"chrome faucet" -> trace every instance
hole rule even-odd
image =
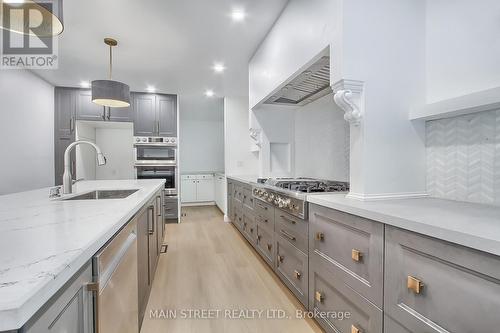
[[[63,194],[68,194],[72,193],[72,187],[73,183],[70,165],[70,153],[72,149],[76,146],[80,144],[87,144],[92,146],[96,150],[97,156],[97,165],[101,166],[106,164],[106,159],[97,145],[89,141],[79,140],[70,144],[66,149],[64,155],[64,163],[63,186]]]

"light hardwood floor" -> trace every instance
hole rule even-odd
[[[216,207],[193,207],[182,209],[186,215],[180,224],[167,224],[166,242],[168,246],[167,253],[161,255],[141,333],[194,333],[251,332],[294,333],[323,332],[313,320],[295,318],[296,310],[305,310],[287,288],[282,285],[272,271],[231,224],[223,222],[223,215]],[[247,310],[260,310],[277,309],[284,310],[291,319],[267,319],[265,315],[261,318],[251,319],[233,319],[225,318],[225,309]],[[182,319],[181,315],[190,309],[204,309],[221,310],[217,319]],[[176,310],[177,319],[154,318],[149,310],[165,310],[160,317],[168,310]]]

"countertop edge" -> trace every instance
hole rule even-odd
[[[150,193],[150,194],[141,201],[105,233],[90,245],[82,252],[62,271],[53,279],[33,294],[18,308],[4,309],[0,309],[0,332],[4,332],[15,331],[21,328],[68,282],[93,256],[96,253],[132,218],[137,214],[140,210],[152,197],[155,193],[164,187],[164,182],[160,182]]]

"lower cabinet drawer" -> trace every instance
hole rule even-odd
[[[261,223],[257,222],[257,249],[265,261],[272,267],[274,267],[274,257],[275,259],[274,250],[274,241],[273,237],[274,233],[271,231],[269,231],[267,227],[262,227]]]
[[[325,265],[331,265],[332,278],[349,286],[381,308],[383,301],[383,277],[384,255],[384,224],[317,205],[310,205],[309,220],[309,256],[322,258]]]
[[[385,332],[424,332],[428,333],[439,332],[469,333],[474,332],[498,332],[500,327],[500,258],[474,250],[386,225],[386,254],[384,307],[386,314],[399,324],[390,324]],[[405,327],[404,331],[397,327]]]
[[[302,304],[307,307],[308,297],[308,256],[304,253],[290,244],[288,240],[283,239],[279,234],[275,233],[276,253],[276,272],[281,279],[296,296]]]
[[[336,279],[332,278],[333,274],[330,266],[325,265],[321,259],[317,257],[310,257],[309,288],[309,310],[314,312],[317,311],[316,319],[326,332],[345,333],[355,332],[364,333],[382,333],[383,315],[382,311],[372,303],[345,284],[339,283]]]
[[[243,210],[235,208],[233,212],[233,217],[231,218],[233,222],[237,229],[241,232],[243,232],[243,216],[242,211]]]
[[[254,207],[255,215],[274,222],[274,207],[260,200],[256,199],[254,201]]]
[[[302,251],[307,254],[309,250],[308,245],[308,223],[306,220],[302,220],[285,213],[277,209],[275,211],[275,232],[287,240],[296,247]]]
[[[256,244],[257,238],[257,230],[254,216],[253,215],[245,214],[243,211],[242,225],[243,223],[242,228],[243,234],[248,240],[251,244]]]

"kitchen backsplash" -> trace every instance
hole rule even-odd
[[[426,125],[427,175],[427,189],[431,196],[454,200],[500,205],[500,110],[437,120],[428,121]]]

